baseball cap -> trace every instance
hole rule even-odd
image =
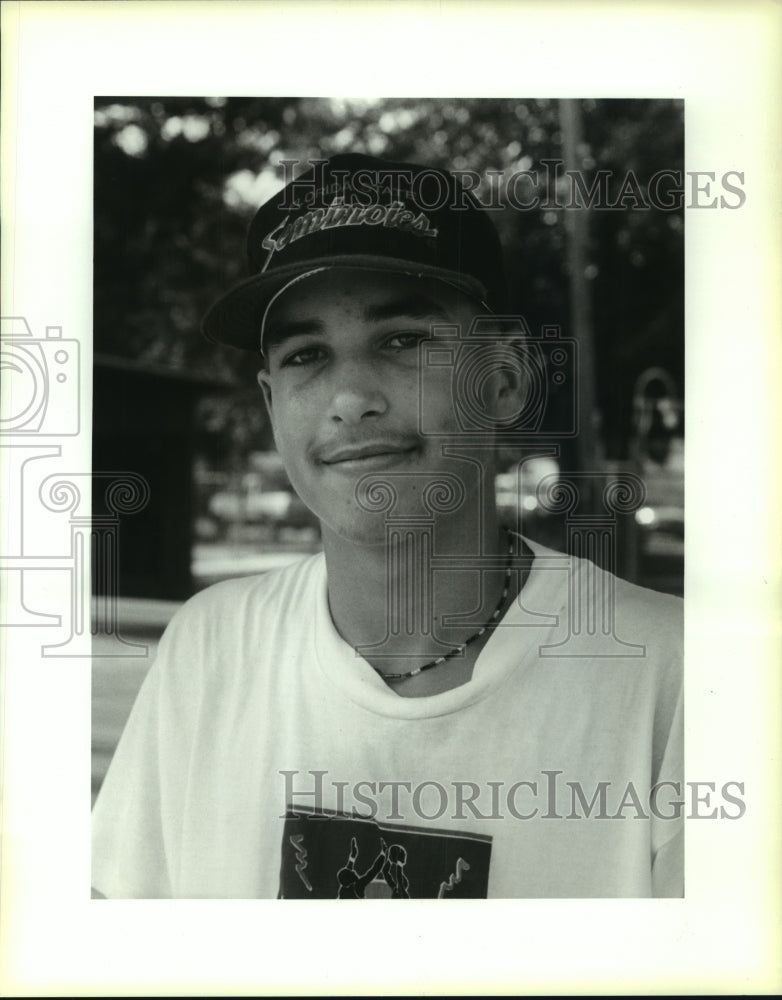
[[[469,190],[453,174],[439,169],[351,153],[309,162],[309,167],[259,208],[248,230],[247,249],[250,276],[228,291],[210,308],[203,320],[202,331],[210,341],[261,353],[262,322],[269,303],[296,277],[324,267],[346,267],[388,271],[441,280],[477,299],[491,312],[504,312],[506,295],[501,246],[493,223]]]

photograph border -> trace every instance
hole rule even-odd
[[[182,3],[15,3],[2,7],[2,116],[3,316],[21,316],[39,340],[50,329],[77,343],[78,397],[61,404],[65,425],[79,431],[46,443],[59,475],[89,478],[91,437],[92,98],[100,94],[304,94],[446,96],[677,97],[685,100],[686,170],[744,173],[747,198],[740,211],[686,211],[687,544],[686,549],[686,780],[743,783],[747,812],[737,822],[687,823],[686,900],[529,900],[465,903],[434,914],[425,901],[410,904],[403,920],[375,903],[372,914],[262,901],[89,901],[89,802],[90,662],[87,654],[60,661],[40,655],[42,626],[3,630],[3,824],[0,991],[19,995],[348,993],[771,992],[780,987],[779,933],[778,674],[780,573],[779,480],[770,470],[779,451],[780,208],[775,173],[780,157],[780,6],[772,2],[650,4],[631,8],[608,3],[385,3],[325,4],[313,2],[204,4]],[[23,451],[3,451],[6,548],[22,517],[36,520],[35,556],[58,559],[70,546],[69,528],[30,513],[20,487]],[[67,571],[39,573],[31,606],[66,610],[72,587]]]

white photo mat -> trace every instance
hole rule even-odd
[[[686,558],[686,779],[745,783],[746,814],[739,820],[687,821],[686,900],[527,900],[467,903],[439,909],[427,902],[409,904],[404,912],[375,902],[371,911],[270,901],[89,901],[90,661],[44,659],[37,628],[3,628],[1,993],[18,995],[471,993],[772,992],[779,987],[779,679],[780,573],[779,482],[773,471],[779,451],[780,265],[780,8],[779,4],[444,3],[10,3],[3,5],[2,136],[3,316],[24,316],[37,337],[52,325],[79,342],[79,394],[57,400],[65,422],[78,419],[78,433],[59,439],[61,471],[90,473],[93,98],[107,94],[417,96],[666,97],[685,100],[686,170],[743,173],[746,202],[739,210],[686,210],[687,549]],[[20,500],[5,456],[3,549],[12,547]],[[66,572],[37,581],[47,607],[66,607],[70,591]],[[67,522],[62,536],[45,540],[56,551],[68,550]]]

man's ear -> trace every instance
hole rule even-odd
[[[264,367],[257,374],[258,383],[263,394],[263,398],[270,417],[274,419],[274,414],[272,410],[272,391],[271,382],[269,378],[269,374]]]
[[[262,392],[268,413],[273,427],[274,421],[274,415],[272,401],[272,393],[269,372],[264,368],[257,373],[257,380]]]
[[[494,373],[495,381],[495,397],[496,415],[501,420],[511,420],[519,415],[524,409],[530,387],[527,367],[524,363],[518,346],[511,343],[502,346],[501,355],[497,359],[497,367]]]

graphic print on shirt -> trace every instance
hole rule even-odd
[[[288,807],[283,828],[281,865],[278,898],[302,899],[425,898],[486,898],[492,843],[491,836],[377,822],[368,817],[330,811]]]

